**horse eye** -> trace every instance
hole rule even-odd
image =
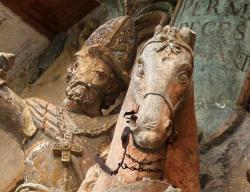
[[[105,73],[101,71],[96,71],[96,73],[98,77],[99,80],[103,80],[107,78],[107,77],[106,73]]]
[[[178,76],[178,80],[182,83],[185,84],[186,82],[187,84],[189,80],[188,75],[186,71],[183,71],[185,72],[181,72]]]

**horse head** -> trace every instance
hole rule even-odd
[[[164,28],[161,26],[156,27],[154,37],[145,43],[137,60],[136,65],[133,70],[131,80],[132,96],[138,105],[138,108],[135,115],[129,119],[129,123],[135,144],[140,147],[146,149],[156,149],[163,145],[170,137],[173,133],[174,129],[174,117],[176,112],[182,105],[192,89],[193,59],[193,49],[195,41],[195,33],[187,28],[183,28],[180,30],[174,27],[166,26]]]

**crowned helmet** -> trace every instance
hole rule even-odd
[[[98,55],[102,59],[112,68],[115,73],[122,81],[127,86],[129,82],[129,72],[130,68],[133,63],[133,59],[135,54],[136,39],[136,35],[135,31],[134,22],[131,17],[127,16],[123,16],[111,20],[102,25],[88,38],[86,42],[89,47],[89,53],[94,55]]]

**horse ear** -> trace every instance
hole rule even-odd
[[[185,42],[189,44],[192,49],[194,49],[194,47],[196,39],[196,33],[190,29],[185,27],[183,28],[178,32],[182,35],[182,38]]]

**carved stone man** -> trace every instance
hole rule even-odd
[[[102,109],[106,109],[115,102],[116,97],[121,91],[126,89],[129,81],[129,73],[130,67],[133,63],[133,57],[136,52],[136,38],[138,42],[152,33],[155,25],[168,22],[170,18],[169,15],[173,7],[170,3],[162,1],[156,2],[156,4],[148,5],[151,1],[137,1],[142,5],[140,11],[134,11],[132,18],[128,16],[119,17],[108,21],[97,29],[89,38],[86,43],[76,55],[76,61],[68,68],[68,85],[66,89],[66,93],[67,97],[64,102],[64,108],[59,107],[40,99],[36,98],[22,99],[9,89],[4,79],[5,74],[11,67],[10,57],[7,55],[3,56],[4,61],[0,65],[1,74],[0,77],[0,125],[6,131],[12,134],[23,147],[25,152],[25,167],[26,165],[24,184],[18,187],[17,192],[36,191],[49,191],[72,192],[77,190],[88,169],[94,162],[94,155],[97,145],[104,142],[106,137],[88,138],[83,136],[96,136],[107,131],[116,123],[117,115],[102,116]],[[126,6],[126,13],[130,12],[128,6]],[[86,114],[96,118],[91,118],[82,114]],[[138,26],[136,30],[134,25]]]
[[[95,115],[100,114],[105,97],[108,93],[122,89],[113,89],[112,85],[117,84],[116,81],[120,81],[120,84],[125,84],[126,65],[130,62],[131,55],[134,48],[135,40],[134,29],[132,20],[128,17],[119,17],[119,18],[111,20],[98,28],[94,34],[90,37],[87,44],[80,51],[76,59],[77,67],[70,69],[70,79],[67,91],[67,103],[66,108],[59,107],[37,98],[22,99],[9,89],[4,79],[6,72],[13,66],[14,56],[9,54],[0,54],[0,123],[4,130],[12,134],[23,147],[25,152],[25,183],[18,187],[17,192],[32,191],[55,191],[66,192],[77,191],[81,182],[84,178],[87,170],[94,162],[93,155],[96,151],[97,145],[107,141],[107,136],[89,139],[83,135],[86,135],[94,137],[108,131],[116,123],[117,115],[99,116],[91,118],[80,113],[74,113],[67,111],[74,109],[76,105],[79,112],[91,111],[90,115]],[[84,65],[82,55],[88,65]],[[100,54],[99,49],[103,51],[103,55]],[[114,60],[118,62],[113,65]],[[115,52],[119,49],[119,53]],[[89,110],[92,106],[93,110]]]

